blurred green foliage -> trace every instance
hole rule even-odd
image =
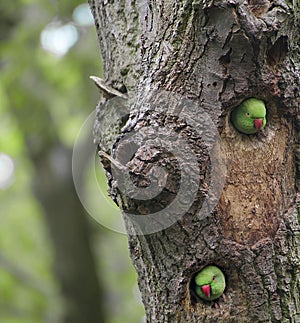
[[[56,135],[67,146],[72,147],[77,134],[84,121],[93,110],[99,98],[97,90],[89,79],[89,75],[102,75],[97,37],[94,26],[80,26],[72,21],[72,15],[75,8],[83,2],[79,1],[14,0],[0,2],[1,19],[0,24],[0,153],[5,153],[13,159],[15,167],[13,184],[6,188],[0,189],[0,322],[11,323],[38,323],[43,322],[60,323],[64,306],[60,293],[59,285],[52,272],[53,256],[53,248],[44,219],[43,210],[31,192],[32,178],[34,174],[34,169],[24,143],[25,132],[33,145],[39,147],[41,135],[48,139]],[[136,275],[129,259],[126,236],[102,228],[92,220],[94,228],[92,240],[97,260],[98,271],[106,285],[106,297],[110,315],[109,323],[125,322],[141,322],[144,311],[137,295]],[[41,33],[50,24],[62,25],[70,22],[75,25],[78,33],[78,42],[64,55],[58,56],[46,51],[41,47],[40,40]],[[116,211],[107,203],[105,207],[99,206],[99,212],[103,212],[107,215]],[[22,123],[17,123],[14,113],[16,109],[22,114]],[[87,186],[95,179],[87,176]]]

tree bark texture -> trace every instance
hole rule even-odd
[[[299,31],[300,1],[170,1],[111,1],[89,0],[97,28],[107,84],[128,95],[128,117],[117,123],[109,123],[107,99],[102,99],[97,108],[97,119],[95,125],[95,139],[99,149],[113,156],[102,158],[108,174],[111,195],[123,210],[129,236],[129,243],[132,259],[139,276],[139,284],[146,310],[148,322],[300,322],[300,213],[299,209],[300,159],[299,137],[300,123]],[[267,104],[267,126],[262,133],[250,136],[237,133],[230,121],[230,111],[248,97],[259,98]],[[223,297],[214,302],[201,302],[193,293],[193,277],[200,269],[209,264],[218,265],[226,275],[226,289]],[[192,188],[197,181],[197,192],[191,192],[192,203],[188,196],[176,205],[184,214],[174,220],[166,207],[175,200],[181,185],[185,185],[182,178],[187,179]],[[162,189],[158,195],[141,198],[123,189],[127,185],[145,189],[155,182]],[[160,128],[178,135],[178,141],[171,139],[171,145],[163,147],[155,139]],[[148,221],[140,220],[158,212],[162,218],[154,218],[159,228],[161,222],[170,224],[160,230],[147,227]],[[217,201],[211,208],[204,207],[213,185],[220,190]],[[216,136],[208,145],[203,128],[209,117],[213,124],[209,124],[208,129],[216,129]],[[182,168],[174,151],[186,155],[193,154],[197,160],[198,170],[187,157]],[[128,178],[121,183],[117,172],[128,172]],[[216,155],[222,156],[217,166],[213,165]],[[198,113],[191,106],[191,101],[199,108]],[[175,151],[176,144],[182,146]]]

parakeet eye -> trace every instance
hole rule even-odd
[[[213,275],[212,280],[213,281],[217,280],[216,279],[216,275]]]
[[[250,113],[248,111],[246,114],[247,117],[250,117]]]

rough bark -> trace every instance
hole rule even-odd
[[[103,100],[98,104],[95,128],[95,138],[100,150],[106,150],[113,158],[104,155],[103,162],[107,170],[112,196],[123,210],[129,236],[129,243],[132,259],[139,276],[139,284],[146,310],[148,322],[300,322],[300,279],[299,160],[300,100],[299,57],[299,2],[281,1],[158,1],[107,1],[89,0],[98,32],[107,83],[120,91],[128,93],[128,119],[125,126],[121,129],[124,121],[114,122],[114,135],[107,113],[107,101]],[[230,124],[230,111],[242,101],[251,96],[266,101],[268,125],[260,135],[249,136],[238,133]],[[208,264],[218,265],[225,272],[227,284],[224,297],[212,303],[200,302],[192,293],[192,280],[195,273]],[[169,214],[167,207],[177,198],[183,178],[188,181],[193,189],[195,180],[199,186],[196,193],[192,192],[176,205],[183,215]],[[210,186],[220,186],[220,198],[215,207],[205,208],[210,191]],[[160,193],[155,196],[150,189],[142,198],[135,194],[129,180],[139,189],[146,188],[156,182]],[[203,124],[211,119],[218,133],[207,140]],[[196,170],[190,158],[176,158],[181,152],[194,155],[200,167]],[[164,132],[177,135],[167,145],[163,140]],[[159,213],[163,217],[151,222],[151,214]],[[226,177],[222,178],[224,171],[223,156],[226,160]],[[163,230],[159,230],[161,223],[169,223]],[[214,159],[219,156],[221,160],[214,166]],[[121,177],[122,172],[130,175]]]

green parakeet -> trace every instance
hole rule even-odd
[[[222,295],[224,291],[226,286],[224,274],[222,272],[218,267],[210,265],[201,270],[195,277],[195,290],[198,296],[202,299],[208,301],[214,300],[218,298]]]
[[[266,124],[266,110],[264,102],[262,100],[251,98],[246,100],[239,106],[234,109],[231,114],[231,120],[235,128],[242,133],[247,134],[254,134],[264,128]]]

